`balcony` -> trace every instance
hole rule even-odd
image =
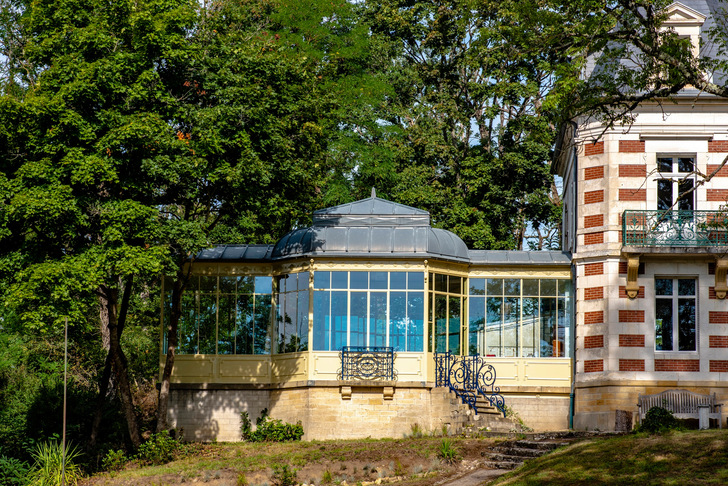
[[[622,242],[625,247],[653,248],[658,252],[674,248],[692,248],[696,250],[712,253],[711,249],[718,247],[728,247],[728,211],[700,211],[628,210],[623,213],[622,224]]]

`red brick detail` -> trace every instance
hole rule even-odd
[[[596,360],[584,360],[584,372],[588,373],[591,372],[604,372],[603,361],[601,358]]]
[[[645,142],[637,140],[619,140],[619,153],[641,153],[645,152]]]
[[[728,141],[708,141],[708,152],[713,153],[728,153]]]
[[[584,228],[589,228],[601,226],[604,224],[604,214],[599,214],[597,215],[584,216]]]
[[[646,189],[619,189],[619,201],[626,201],[639,202],[646,201]]]
[[[604,166],[598,166],[596,167],[589,167],[585,168],[585,174],[584,179],[589,180],[600,179],[604,177]]]
[[[585,142],[584,147],[584,152],[585,156],[599,155],[604,153],[604,142],[602,141],[593,143],[589,142]]]
[[[710,372],[728,372],[728,361],[726,360],[710,360],[709,364],[710,366]]]
[[[716,293],[715,292],[715,288],[713,287],[709,287],[709,299],[717,299]]]
[[[598,190],[594,191],[588,191],[584,193],[584,204],[600,203],[604,201],[604,190]]]
[[[618,269],[619,274],[625,274],[625,276],[628,272],[628,263],[625,261],[620,261],[619,264],[619,271]],[[645,269],[644,267],[644,263],[640,263],[638,269],[638,275],[640,275],[644,274]]]
[[[619,371],[645,371],[645,359],[619,359]]]
[[[604,243],[604,232],[595,232],[593,233],[588,233],[584,234],[584,245],[600,244]]]
[[[584,324],[599,324],[604,323],[604,311],[591,311],[584,313]]]
[[[728,189],[707,189],[707,201],[714,201],[723,202],[728,201]]]
[[[713,174],[714,171],[718,170],[717,174],[716,172],[714,176],[715,177],[728,177],[728,165],[725,165],[719,169],[720,165],[718,164],[708,164],[707,166],[707,170],[706,174],[708,175]]]
[[[626,286],[620,286],[619,289],[619,294],[620,298],[628,298],[626,291]],[[645,294],[645,288],[644,286],[640,286],[638,292],[637,298],[644,298]]]
[[[645,322],[645,310],[619,310],[619,323],[641,323]]]
[[[709,275],[715,275],[715,267],[716,267],[715,263],[708,263],[708,271]]]
[[[619,347],[645,347],[645,336],[640,334],[619,334]]]
[[[602,348],[604,344],[604,340],[603,335],[599,335],[595,336],[585,336],[584,341],[584,349],[595,348]]]
[[[724,311],[709,311],[709,324],[728,324],[728,312]]]
[[[584,288],[584,300],[595,300],[603,298],[603,287],[594,287],[590,288]]]
[[[711,335],[709,338],[709,348],[728,348],[728,336],[720,336]]]
[[[603,275],[604,271],[604,265],[602,261],[598,263],[591,263],[585,265],[585,276],[599,275]]]
[[[700,372],[700,361],[696,359],[694,360],[664,359],[655,359],[655,372],[669,372],[673,371],[680,372],[682,371],[687,372]]]
[[[647,172],[646,165],[619,165],[619,177],[633,177],[646,178]]]

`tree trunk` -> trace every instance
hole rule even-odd
[[[96,405],[89,441],[89,447],[95,447],[103,415],[103,409],[105,404],[110,382],[112,366],[112,361],[111,352],[107,351],[104,369],[99,386],[99,393]]]
[[[189,277],[182,272],[184,271],[179,271],[173,283],[171,308],[167,330],[167,342],[166,359],[161,381],[158,401],[157,420],[157,433],[167,429],[167,414],[169,399],[171,374],[174,364],[175,356],[175,352],[178,342],[178,325],[181,314],[181,301],[183,292]]]

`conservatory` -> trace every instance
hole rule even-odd
[[[471,251],[455,234],[431,226],[428,212],[373,197],[313,213],[313,226],[294,230],[274,245],[222,245],[201,252],[191,264],[192,279],[183,297],[183,315],[179,325],[179,343],[174,367],[170,419],[202,439],[235,440],[230,429],[241,411],[268,408],[276,418],[303,422],[307,438],[390,436],[417,420],[424,426],[448,422],[431,395],[436,382],[435,355],[479,355],[496,369],[498,387],[510,406],[520,407],[522,416],[529,416],[535,396],[550,398],[562,423],[566,419],[572,375],[573,326],[571,265],[569,255],[557,252]],[[384,373],[368,359],[369,373],[348,374],[345,358],[351,351],[385,353],[391,362]],[[347,427],[346,434],[320,422],[321,413],[330,420],[346,421],[351,412],[362,418],[360,427]],[[161,328],[165,329],[169,291],[164,291]],[[161,347],[160,368],[164,362],[165,346]]]

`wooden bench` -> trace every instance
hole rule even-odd
[[[638,413],[640,421],[644,420],[646,414],[649,409],[653,407],[661,407],[670,411],[677,419],[699,418],[699,406],[708,406],[708,417],[712,419],[717,419],[720,428],[722,428],[721,408],[722,404],[716,403],[716,397],[714,392],[712,395],[703,395],[691,392],[687,390],[668,390],[658,394],[650,395],[639,395],[638,400]]]

